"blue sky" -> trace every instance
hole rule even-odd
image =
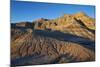
[[[64,14],[72,14],[77,13],[81,11],[85,13],[89,16],[95,18],[95,6],[83,5],[78,5],[64,4],[53,4],[55,3],[52,4],[48,3],[34,2],[30,2],[16,1],[12,1],[11,4],[11,23],[19,22],[24,21],[30,21],[31,22],[37,19],[42,18],[53,19],[63,15]]]

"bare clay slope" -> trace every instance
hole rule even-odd
[[[30,33],[29,29],[26,33],[25,31],[24,34],[20,36],[11,43],[11,51],[12,65],[20,65],[35,64],[39,64],[54,63],[63,63],[68,62],[66,63],[70,62],[85,61],[91,61],[95,60],[95,55],[93,50],[88,48],[89,47],[84,47],[84,45],[80,44],[67,41],[60,41],[60,40],[48,37],[46,37],[35,34],[35,32],[31,31]]]

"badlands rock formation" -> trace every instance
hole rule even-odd
[[[92,18],[86,15],[85,13],[81,12],[79,13],[70,15],[66,14],[65,14],[62,16],[55,19],[49,20],[51,19],[46,19],[42,18],[32,22],[25,22],[15,23],[11,23],[11,63],[13,66],[18,65],[28,65],[45,64],[62,63],[76,62],[93,61],[95,60],[95,19]]]

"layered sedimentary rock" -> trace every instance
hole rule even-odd
[[[70,15],[66,14],[56,19],[52,19],[52,20],[42,18],[38,20],[31,22],[23,22],[12,24],[11,25],[11,64],[14,65],[20,65],[37,64],[42,64],[59,63],[64,63],[84,61],[94,61],[95,59],[95,28],[95,20],[91,18],[85,14],[81,12],[76,14]]]

